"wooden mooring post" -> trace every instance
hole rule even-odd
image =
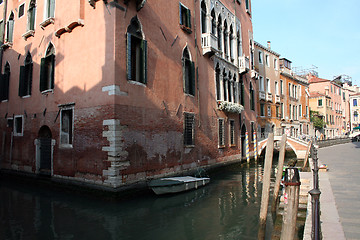
[[[280,143],[280,147],[278,163],[278,170],[276,176],[275,184],[274,189],[273,199],[271,207],[271,211],[275,213],[276,209],[278,201],[278,197],[280,188],[280,184],[283,174],[283,170],[285,155],[286,146],[287,136],[286,134],[283,134]]]
[[[287,168],[285,173],[284,182],[285,187],[284,204],[283,222],[282,227],[281,236],[280,240],[285,240],[294,239],[296,228],[297,215],[299,202],[299,194],[301,182],[300,181],[299,172],[297,168]]]
[[[260,211],[260,222],[258,235],[258,239],[265,239],[266,220],[267,216],[268,207],[270,190],[270,181],[272,164],[274,145],[274,133],[269,133],[268,137],[265,156],[264,169],[262,192]]]

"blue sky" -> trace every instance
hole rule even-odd
[[[360,85],[360,0],[347,0],[343,1],[335,0],[252,0],[252,15],[254,36],[254,40],[266,47],[267,41],[271,41],[271,49],[280,54],[284,57],[292,61],[292,67],[301,67],[307,69],[316,65],[319,77],[332,80],[334,76],[345,74],[352,77],[353,84]]]

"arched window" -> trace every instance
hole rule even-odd
[[[239,95],[240,103],[243,107],[245,104],[245,94],[244,90],[245,90],[244,86],[243,77],[244,76],[240,75],[239,84],[238,82],[239,86]]]
[[[227,82],[228,80],[227,75],[225,71],[225,68],[223,71],[223,98],[224,96],[223,100],[226,101],[227,101]]]
[[[1,74],[0,85],[0,101],[7,100],[9,99],[9,89],[10,71],[10,65],[7,61],[4,67],[4,74]]]
[[[144,37],[141,25],[137,17],[136,16],[131,19],[131,22],[127,29],[127,76],[128,80],[130,80],[145,84],[147,83],[147,42]]]
[[[216,20],[215,13],[214,9],[212,9],[211,14],[211,33],[214,35],[216,35]]]
[[[216,80],[216,98],[217,100],[221,100],[221,92],[220,77],[220,69],[218,63],[215,70],[216,78],[215,76]]]
[[[19,85],[19,95],[20,97],[27,96],[31,96],[32,80],[33,65],[32,58],[30,52],[28,52],[25,59],[24,64],[24,66],[20,66]]]
[[[221,32],[222,30],[220,29],[222,28],[221,25],[222,18],[221,20],[221,15],[219,15],[218,20],[217,30],[218,44],[218,50],[222,51],[220,50],[222,49],[221,34],[222,36]]]
[[[233,77],[233,87],[232,85],[233,89],[233,99],[234,103],[237,103],[238,102],[237,95],[238,97],[237,91],[237,89],[236,84],[237,86],[236,72]]]
[[[233,28],[231,24],[230,28],[229,41],[229,47],[230,57],[232,61],[234,59],[233,52]]]
[[[225,19],[224,24],[223,35],[224,47],[224,51],[225,57],[228,53],[227,44],[228,44],[228,40],[227,33],[228,35],[227,27],[227,23]]]
[[[31,0],[30,4],[29,5],[28,11],[27,28],[28,31],[33,30],[35,30],[35,24],[36,8],[36,0]]]
[[[253,86],[251,82],[250,83],[250,90],[249,88],[250,92],[249,90],[250,96],[250,108],[251,110],[255,110],[255,95]]]
[[[46,51],[45,57],[41,59],[40,70],[40,92],[46,91],[54,89],[54,85],[55,67],[55,49],[52,43],[49,43],[48,47]]]
[[[227,83],[228,87],[227,85],[228,95],[228,101],[231,102],[232,102],[232,95],[231,90],[232,92],[231,79],[231,74],[229,71],[228,78],[228,85]]]
[[[238,30],[237,35],[237,56],[240,57],[241,55],[241,51],[242,53],[241,49],[242,51],[241,46],[241,42],[240,33]]]
[[[201,4],[201,21],[202,33],[206,33],[207,31],[206,15],[206,5],[204,1],[202,1]]]
[[[182,58],[183,72],[184,92],[190,95],[195,96],[195,66],[193,61],[191,61],[191,58],[190,53],[188,47],[184,47]]]
[[[7,35],[6,42],[12,43],[13,42],[13,38],[14,24],[14,14],[12,11],[11,13],[8,20],[7,27]]]

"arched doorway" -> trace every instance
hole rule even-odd
[[[38,137],[35,142],[36,147],[36,151],[37,173],[44,175],[48,175],[48,176],[52,175],[52,160],[53,146],[55,141],[52,140],[52,135],[51,131],[49,127],[44,125],[45,126],[42,126],[38,132]]]
[[[241,155],[242,157],[246,157],[246,143],[245,139],[246,133],[246,128],[245,124],[243,124],[241,130],[241,147],[242,145],[241,151]]]

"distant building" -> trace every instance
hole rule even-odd
[[[291,67],[291,61],[285,58],[280,58],[280,71],[281,69],[280,79],[282,87],[280,89],[282,105],[281,132],[284,133],[284,132],[291,136],[295,137],[299,137],[302,135],[310,135],[311,129],[309,110],[309,85],[307,79],[296,75],[292,72]]]
[[[308,76],[310,87],[310,92],[321,94],[325,96],[325,103],[323,103],[323,108],[326,108],[326,111],[322,111],[324,115],[326,123],[325,133],[324,133],[327,138],[332,138],[340,136],[346,133],[346,114],[344,114],[345,109],[342,107],[346,105],[346,98],[344,98],[342,86],[332,81],[325,79],[320,78],[315,76],[310,75]],[[319,105],[319,101],[317,107],[315,111],[320,107]]]
[[[359,127],[360,125],[360,93],[357,93],[350,95],[349,99],[350,103],[350,130],[353,130],[354,127]]]
[[[256,128],[256,80],[253,71],[253,45],[251,1],[209,0],[192,1],[188,0],[176,1],[161,0],[153,1],[72,1],[66,4],[58,0],[28,0],[24,1],[1,1],[0,10],[4,17],[0,23],[1,59],[0,128],[2,135],[0,141],[2,148],[0,166],[4,169],[47,175],[56,178],[115,188],[157,177],[193,170],[200,166],[210,166],[232,162],[240,159],[246,151],[245,138],[247,133],[250,137],[249,151],[253,151],[252,134]]]

